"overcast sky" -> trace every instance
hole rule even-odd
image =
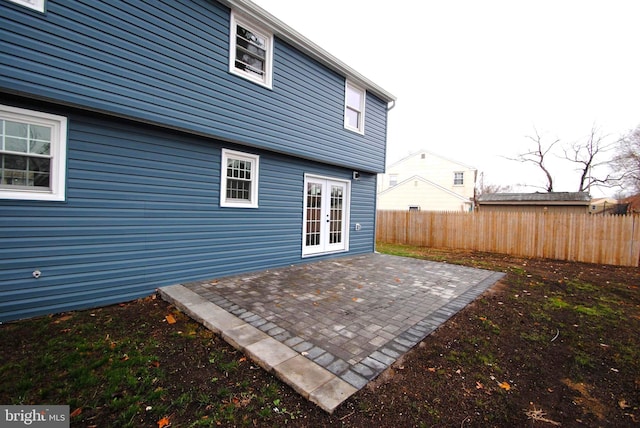
[[[529,1],[507,0],[386,1],[372,0],[253,0],[260,6],[398,98],[396,106],[389,114],[387,165],[417,150],[425,149],[474,167],[484,174],[485,182],[497,184],[545,184],[540,171],[502,158],[513,157],[529,148],[527,137],[538,131],[546,143],[558,138],[566,144],[585,139],[594,124],[611,140],[640,124],[640,0],[543,0]],[[550,166],[555,176],[555,191],[577,191],[578,178],[570,166],[555,160]]]

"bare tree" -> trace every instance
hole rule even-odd
[[[512,191],[512,186],[508,185],[491,184],[485,183],[484,178],[484,173],[481,171],[479,180],[477,185],[475,189],[475,196],[476,198],[484,194],[503,193],[507,193]]]
[[[574,163],[579,165],[578,170],[580,174],[578,192],[589,191],[592,185],[599,185],[610,186],[612,177],[610,173],[605,178],[597,178],[593,176],[593,172],[594,168],[607,164],[609,162],[599,160],[602,154],[612,149],[614,143],[607,144],[605,141],[606,136],[604,136],[599,132],[598,128],[594,125],[585,143],[576,142],[571,144],[569,148],[564,148],[564,158]]]
[[[507,158],[507,159],[525,163],[533,163],[542,170],[546,178],[546,186],[542,187],[548,192],[553,192],[553,178],[545,163],[549,155],[551,150],[560,140],[558,139],[547,145],[543,144],[542,138],[536,129],[534,127],[535,136],[527,136],[533,143],[533,148],[526,152],[518,155],[516,158]]]
[[[615,171],[616,176],[610,179],[609,181],[622,187],[629,193],[640,193],[640,125],[619,140],[616,154],[610,163],[610,167]]]

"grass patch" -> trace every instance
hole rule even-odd
[[[410,351],[393,369],[390,380],[377,379],[375,389],[363,388],[329,416],[254,364],[198,323],[194,322],[167,303],[148,299],[107,307],[0,325],[0,401],[9,404],[67,404],[81,412],[72,419],[71,426],[158,427],[158,421],[166,417],[174,427],[256,426],[526,426],[531,424],[524,411],[542,408],[547,418],[572,427],[579,419],[586,426],[633,426],[640,416],[637,387],[640,383],[640,290],[640,273],[633,269],[518,258],[509,256],[393,245],[378,245],[378,250],[392,254],[495,270],[507,273],[500,283],[469,304]],[[584,406],[595,402],[608,406],[604,423]],[[581,391],[589,394],[589,401],[562,382],[569,378],[581,383]],[[178,322],[169,325],[165,318],[170,312]]]

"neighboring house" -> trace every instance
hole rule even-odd
[[[589,208],[589,213],[594,214],[614,214],[619,210],[618,201],[612,198],[599,198],[591,200]]]
[[[473,207],[474,192],[477,170],[474,168],[427,151],[423,150],[412,154],[389,166],[386,173],[380,175],[378,181],[378,210],[415,210],[438,211],[471,211]]]
[[[542,193],[539,192],[535,193],[503,193],[485,194],[481,195],[477,198],[478,208],[479,212],[547,212],[551,213],[566,212],[585,214],[589,212],[591,198],[587,192],[548,192]]]
[[[394,97],[262,9],[246,0],[191,0],[149,3],[137,1],[0,0],[0,123],[2,135],[0,151],[0,321],[120,302],[150,294],[160,286],[298,263],[310,258],[374,252],[375,239],[376,177],[385,167],[387,112]]]

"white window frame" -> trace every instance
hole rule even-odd
[[[344,128],[353,131],[364,135],[365,114],[366,96],[366,90],[359,86],[348,81],[345,81],[345,92],[344,115]],[[361,101],[359,106],[355,106],[349,105],[348,101],[348,97],[349,89],[353,90],[361,94]],[[358,126],[354,127],[349,124],[347,112],[350,110],[358,113]]]
[[[36,11],[42,13],[46,12],[45,11],[45,0],[8,0],[11,2],[22,6]]]
[[[462,172],[456,171],[458,172],[454,172],[454,176],[453,185],[456,186],[464,186],[464,172]],[[457,183],[458,179],[458,176],[460,176],[461,182],[459,183]]]
[[[18,187],[14,188],[9,187],[0,187],[0,199],[55,201],[66,201],[66,166],[67,144],[67,118],[62,116],[8,106],[0,105],[0,117],[5,120],[17,121],[51,128],[50,154],[51,158],[50,171],[50,189]],[[4,146],[0,143],[0,151]]]
[[[220,207],[246,208],[258,208],[259,159],[259,155],[252,154],[226,149],[222,149],[221,160],[220,201]],[[252,163],[251,169],[252,173],[250,196],[250,200],[234,199],[227,199],[227,164],[229,159],[236,159]]]
[[[247,18],[239,16],[233,11],[231,12],[230,29],[229,71],[234,74],[266,87],[272,90],[272,75],[273,53],[274,39],[273,34],[258,25]],[[265,41],[265,60],[264,75],[262,79],[253,73],[236,68],[235,64],[236,60],[236,37],[238,24],[239,25],[264,39]]]

